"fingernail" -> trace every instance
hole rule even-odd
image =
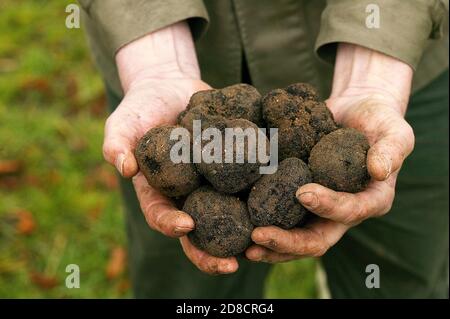
[[[299,201],[305,206],[307,206],[313,208],[317,206],[318,204],[318,199],[315,193],[311,192],[304,192],[306,193],[301,193],[298,197]]]
[[[383,155],[378,155],[377,158],[379,162],[382,166],[384,169],[385,175],[384,179],[387,179],[391,173],[391,161],[388,161],[386,157]]]
[[[124,170],[125,156],[126,155],[122,153],[117,156],[115,163],[116,168],[123,177]]]

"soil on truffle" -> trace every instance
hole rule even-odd
[[[188,234],[189,240],[198,248],[214,256],[221,257],[225,257],[234,256],[244,251],[251,244],[251,234],[254,227],[250,221],[247,209],[245,202],[241,201],[235,196],[220,193],[207,186],[203,186],[188,196],[184,205],[183,210],[191,216],[195,223],[195,229]]]
[[[266,143],[266,151],[270,149],[269,142],[265,135],[258,136],[258,127],[253,123],[244,119],[239,119],[229,120],[223,119],[213,123],[209,126],[220,130],[222,137],[222,153],[219,158],[220,162],[216,162],[208,163],[203,160],[199,163],[195,164],[200,174],[206,178],[216,190],[226,193],[234,193],[243,191],[247,189],[262,176],[259,171],[260,166],[268,165],[266,163],[260,163],[258,155],[258,150],[260,143]],[[240,128],[243,130],[252,129],[256,138],[256,144],[249,148],[248,138],[244,138],[244,143],[239,148],[235,138],[232,147],[227,147],[225,140],[225,128]],[[206,147],[211,141],[205,140],[200,141],[198,137],[194,139],[194,144],[200,143],[204,152],[206,152]],[[233,153],[233,163],[226,163],[226,154]],[[242,155],[243,163],[237,162],[238,155]],[[257,160],[255,162],[249,161],[252,157]],[[214,148],[210,153],[214,155]],[[259,137],[264,139],[263,141]]]
[[[251,221],[256,226],[262,226],[275,225],[285,229],[289,229],[297,225],[302,225],[302,221],[306,218],[308,212],[298,201],[295,195],[298,188],[303,185],[312,182],[312,175],[307,165],[301,160],[297,158],[289,158],[284,160],[280,163],[277,171],[273,174],[264,176],[256,182],[251,191],[248,200],[248,207]]]
[[[309,84],[297,83],[291,85],[284,89],[276,89],[271,91],[262,98],[262,107],[263,117],[267,124],[268,128],[275,127],[279,129],[278,133],[279,147],[279,156],[280,160],[291,157],[297,157],[307,162],[312,147],[319,141],[321,137],[337,129],[337,126],[333,118],[332,114],[323,102],[319,101],[315,91]]]
[[[227,119],[246,119],[262,127],[261,101],[261,96],[257,90],[252,86],[247,84],[237,84],[221,89],[215,89],[200,91],[193,94],[185,111],[181,112],[178,118],[178,123],[183,126],[192,131],[193,120],[203,120],[205,116],[212,117],[223,117]]]
[[[341,128],[323,137],[312,149],[309,159],[309,166],[312,172],[314,182],[318,183],[322,185],[337,191],[355,193],[365,189],[370,179],[367,169],[366,160],[369,144],[366,137],[357,130],[350,128]]]
[[[176,197],[188,194],[200,186],[200,177],[195,168],[194,164],[190,163],[174,163],[170,157],[170,151],[173,145],[179,141],[170,139],[171,130],[178,126],[161,126],[149,130],[139,141],[135,150],[135,154],[140,170],[146,178],[149,185],[157,189],[163,194],[170,197]]]

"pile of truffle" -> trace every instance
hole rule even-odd
[[[273,225],[286,229],[300,227],[307,221],[310,214],[298,201],[295,196],[297,189],[306,183],[315,182],[335,190],[355,193],[364,189],[369,180],[366,164],[366,157],[369,146],[364,135],[354,129],[338,127],[324,102],[320,101],[314,89],[309,84],[297,83],[282,89],[276,89],[263,96],[251,85],[239,84],[224,88],[197,92],[192,96],[186,109],[178,116],[178,125],[157,127],[148,131],[138,143],[135,153],[140,169],[150,185],[166,196],[184,200],[183,211],[191,215],[195,223],[195,229],[187,235],[196,247],[218,257],[234,256],[243,252],[251,243],[251,233],[254,227]],[[257,129],[262,128],[278,128],[278,141],[279,165],[275,174],[261,175],[258,169],[268,163],[247,161],[250,155],[248,151],[243,154],[245,163],[174,163],[170,156],[171,147],[178,141],[169,139],[173,128],[183,127],[193,134],[193,120],[201,120],[201,130],[212,127],[223,131],[227,128]],[[269,143],[267,136],[258,135],[257,143]],[[188,143],[196,143],[198,139],[191,137]]]

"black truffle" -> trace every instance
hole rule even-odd
[[[258,127],[253,123],[244,119],[240,119],[228,120],[224,119],[215,122],[209,126],[220,130],[222,137],[222,153],[219,157],[220,163],[213,162],[209,164],[203,160],[199,163],[195,164],[200,174],[206,178],[216,190],[226,193],[234,193],[242,191],[248,188],[261,177],[259,168],[268,163],[261,163],[258,154],[258,149],[261,143],[265,143],[266,150],[269,151],[269,142],[266,136],[262,134],[258,135]],[[249,133],[253,132],[256,139],[253,144],[249,144],[249,139],[244,138],[241,145],[236,138],[233,141],[232,147],[227,147],[225,140],[225,128],[235,128],[244,130],[250,129]],[[206,145],[211,142],[202,140],[201,144],[204,152],[206,152]],[[233,155],[232,162],[226,162],[226,155],[229,154]],[[200,139],[194,137],[194,144],[200,143]],[[237,159],[239,155],[244,160],[240,163]],[[252,157],[256,161],[250,160]]]
[[[254,227],[251,223],[248,214],[247,208],[245,202],[240,201],[237,197],[220,193],[215,191],[209,187],[201,187],[188,196],[184,205],[183,210],[191,216],[195,223],[195,229],[188,234],[189,240],[198,248],[214,256],[221,257],[225,257],[234,256],[244,251],[251,244],[251,234]]]
[[[204,116],[215,117],[223,117],[227,119],[246,119],[260,126],[262,125],[261,102],[261,97],[259,93],[253,86],[246,84],[237,84],[221,89],[215,89],[200,91],[193,94],[185,111],[181,112],[178,118],[178,123],[192,131],[193,120],[203,120]]]
[[[313,146],[319,141],[321,137],[338,128],[334,120],[332,114],[323,102],[318,101],[317,94],[311,86],[303,83],[289,85],[286,89],[277,89],[270,92],[262,98],[262,108],[263,116],[267,124],[268,128],[278,127],[279,153],[280,160],[290,157],[296,157],[306,161]]]
[[[273,174],[264,176],[256,182],[251,191],[248,200],[248,207],[251,221],[256,226],[262,226],[275,225],[285,229],[291,228],[302,223],[308,212],[298,201],[295,195],[298,188],[303,185],[312,182],[312,175],[307,165],[302,160],[295,158],[289,158],[284,160],[280,163],[277,171]]]
[[[149,185],[157,189],[163,194],[170,197],[176,197],[188,194],[200,186],[200,177],[195,168],[194,164],[190,163],[174,163],[170,157],[170,152],[173,145],[179,141],[174,140],[170,140],[171,131],[178,126],[160,126],[149,130],[139,141],[135,150],[135,154],[140,170],[146,178]]]
[[[365,136],[357,130],[350,128],[341,128],[323,137],[312,149],[309,159],[309,165],[313,175],[313,181],[336,191],[355,193],[363,190],[367,185],[370,179],[366,163],[367,152],[369,148],[369,144]]]

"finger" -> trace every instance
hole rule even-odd
[[[190,231],[194,229],[194,221],[187,213],[177,210],[173,205],[168,198],[162,195],[156,190],[149,186],[145,178],[142,173],[138,173],[133,179],[133,182],[138,199],[146,220],[151,228],[162,233],[167,236],[172,237],[180,237],[185,235]]]
[[[412,151],[414,147],[414,134],[412,128],[402,118],[390,124],[390,128],[379,137],[376,142],[369,150],[367,156],[367,163],[369,174],[376,180],[382,181],[387,179],[391,173],[399,170],[404,160]]]
[[[245,253],[247,258],[252,261],[259,262],[274,263],[278,263],[290,261],[299,258],[298,256],[290,254],[283,254],[279,253],[258,245],[253,245],[247,249]]]
[[[354,225],[370,217],[380,216],[386,213],[390,210],[395,194],[395,179],[397,174],[393,174],[388,181],[382,182],[372,181],[364,191],[359,193],[354,194],[343,192],[337,192],[316,183],[312,183],[304,185],[298,189],[296,194],[297,198],[304,207],[319,216],[341,223],[349,225]]]
[[[115,166],[121,175],[125,177],[133,177],[138,171],[138,165],[133,153],[135,145],[137,141],[137,135],[140,135],[133,129],[134,125],[125,120],[130,117],[124,114],[122,108],[118,108],[107,120],[105,126],[105,134],[103,146],[103,154],[105,159],[110,163]]]
[[[299,256],[304,256],[317,257],[321,256],[340,239],[349,228],[349,226],[326,219],[319,219],[308,225],[303,228],[296,228],[289,230],[285,230],[275,226],[258,227],[253,230],[252,239],[256,244],[263,246],[273,251],[283,254],[291,254]]]
[[[211,274],[227,274],[232,273],[237,271],[238,267],[238,263],[235,257],[221,258],[212,256],[201,250],[195,247],[190,241],[187,236],[183,236],[185,237],[179,238],[184,252],[188,258],[197,268],[206,273]]]

